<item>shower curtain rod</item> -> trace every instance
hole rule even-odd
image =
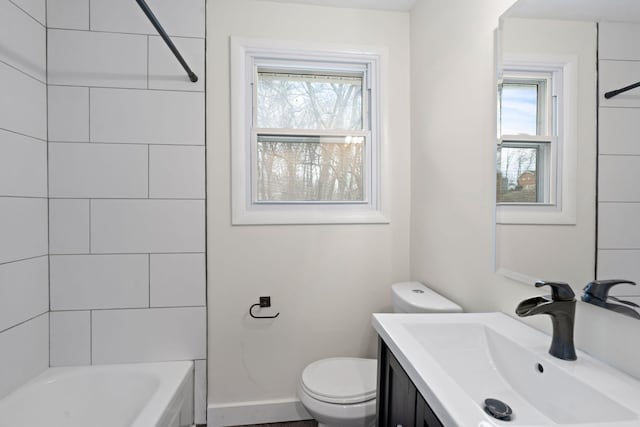
[[[144,0],[135,0],[148,18],[159,34],[168,46],[184,69],[192,82],[197,82],[198,78],[196,74],[192,71],[174,44],[169,37],[166,32],[153,13],[147,4]]]
[[[629,85],[619,89],[610,91],[605,93],[604,96],[607,100],[618,95],[625,92],[635,88],[640,87],[640,82],[636,82],[636,83]]]

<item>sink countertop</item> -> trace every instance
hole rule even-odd
[[[373,314],[373,326],[389,348],[445,426],[476,427],[505,426],[525,426],[529,427],[569,425],[573,427],[640,427],[640,382],[577,349],[578,361],[566,361],[558,359],[548,354],[551,337],[503,313],[423,314],[385,314]],[[603,403],[623,414],[618,421],[557,422],[539,410],[517,391],[508,390],[512,400],[524,402],[519,412],[514,406],[514,419],[508,422],[494,419],[485,413],[482,405],[483,399],[476,398],[455,379],[443,365],[442,358],[428,348],[428,341],[419,336],[421,328],[446,331],[456,333],[454,328],[471,324],[492,331],[514,343],[507,346],[520,349],[513,354],[524,354],[527,364],[531,362],[531,372],[538,363],[547,368],[544,374],[526,374],[531,375],[545,375],[553,381],[553,376],[569,379],[572,385],[578,384],[578,391],[586,390],[598,403],[597,396],[601,394]],[[492,372],[487,373],[502,381],[502,389],[495,389],[498,393],[505,392],[503,375],[488,357]],[[491,384],[477,383],[475,378],[470,378],[470,384],[477,390],[489,390],[488,394],[492,392]],[[581,412],[580,404],[589,405],[591,411],[598,411],[587,402],[574,402],[573,409],[576,413]],[[483,333],[476,334],[472,329],[466,328],[467,339]],[[455,342],[456,337],[448,333],[449,342]],[[560,407],[555,409],[556,415],[564,410]],[[508,360],[499,363],[512,364]],[[553,390],[562,394],[563,390]],[[469,358],[470,365],[474,358]],[[484,398],[496,397],[489,395]]]

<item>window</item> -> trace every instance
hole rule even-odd
[[[379,105],[379,54],[350,53],[312,49],[290,49],[279,43],[232,38],[232,168],[233,224],[339,223],[381,223],[388,222],[382,210],[381,178],[383,171],[378,124]]]
[[[552,73],[546,72],[531,73],[506,71],[499,87],[499,111],[498,118],[499,140],[497,154],[497,203],[551,204],[555,201],[553,197],[553,177],[551,173],[551,165],[555,157],[557,136],[556,127],[557,118],[555,104],[557,97],[554,93]]]
[[[575,181],[577,92],[576,57],[567,57],[558,62],[534,61],[505,61],[498,87],[496,183],[497,222],[508,224],[575,224]]]
[[[367,92],[364,84],[365,72],[334,72],[286,70],[258,67],[257,72],[252,137],[256,145],[255,167],[256,182],[253,191],[256,203],[295,202],[364,202],[366,198],[365,166],[366,150],[370,140],[367,112]]]

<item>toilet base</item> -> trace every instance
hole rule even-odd
[[[343,405],[326,403],[315,399],[306,394],[300,386],[298,389],[298,396],[302,404],[313,418],[318,422],[318,427],[371,427],[375,425],[376,417],[376,399],[356,404]]]
[[[334,424],[329,424],[318,422],[318,427],[343,427],[342,425]],[[363,427],[373,427],[376,425],[375,420],[368,425],[363,425]]]

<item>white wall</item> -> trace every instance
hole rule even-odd
[[[605,92],[623,87],[636,82],[639,69],[640,51],[633,41],[640,33],[640,24],[601,23],[599,25],[599,68],[600,72],[599,137],[599,176],[598,209],[599,213],[598,240],[598,279],[624,278],[640,283],[640,236],[637,232],[639,223],[640,195],[637,184],[640,177],[640,148],[638,144],[637,122],[640,117],[640,98],[636,89],[609,99],[604,98]],[[640,286],[620,285],[612,289],[611,294],[622,296],[634,296],[640,303]]]
[[[48,5],[48,69],[50,244],[51,366],[180,360],[196,360],[196,422],[205,423],[206,330],[205,239],[205,71],[205,4],[204,0],[177,2],[149,1],[150,6],[200,80],[193,84],[135,2],[122,0],[79,0],[71,2],[50,1]]]
[[[411,15],[412,75],[412,156],[411,263],[412,278],[430,283],[433,288],[457,301],[468,311],[501,311],[513,315],[518,302],[541,292],[531,286],[511,281],[492,272],[492,231],[493,217],[495,116],[494,33],[500,14],[514,1],[479,2],[472,0],[424,0],[418,2]],[[577,346],[635,376],[640,378],[640,325],[636,320],[585,304],[578,304],[576,319],[576,340]],[[524,320],[550,333],[550,320],[545,316]],[[466,155],[454,166],[457,173],[451,174],[451,162],[446,162],[462,150]],[[594,267],[578,251],[572,265]],[[551,238],[534,243],[553,252],[555,241]]]
[[[224,408],[280,399],[295,400],[297,383],[302,369],[313,360],[331,356],[375,356],[376,342],[370,322],[371,312],[390,310],[390,283],[408,278],[409,144],[409,17],[407,13],[358,10],[242,0],[215,1],[208,6],[207,35],[208,96],[207,103],[208,211],[209,389],[210,415],[226,413]],[[337,45],[374,45],[388,47],[389,90],[383,96],[383,133],[389,144],[391,187],[391,224],[382,225],[230,226],[230,155],[229,40],[230,36],[327,43]],[[282,313],[273,321],[250,319],[248,309],[262,295],[272,295],[273,311]]]
[[[0,379],[0,398],[48,367],[49,357],[48,333],[49,309],[47,246],[47,180],[46,49],[45,0],[32,1],[27,6],[18,1],[0,0]]]

